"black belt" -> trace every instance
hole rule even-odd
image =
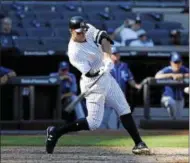
[[[98,72],[93,73],[89,73],[89,72],[85,74],[85,76],[90,78],[95,77],[97,77],[99,74],[100,70],[96,71]]]

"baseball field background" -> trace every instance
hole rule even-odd
[[[131,139],[128,134],[124,131],[113,131],[97,130],[99,131],[73,133],[68,135],[64,135],[59,141],[55,149],[54,154],[45,154],[45,134],[33,135],[1,135],[1,163],[45,163],[49,162],[54,163],[92,163],[108,162],[145,163],[188,163],[188,131],[160,131],[162,130],[155,131],[151,130],[147,131],[140,130],[143,139],[148,145],[151,149],[151,155],[145,156],[137,156],[132,154],[131,150],[134,145]]]

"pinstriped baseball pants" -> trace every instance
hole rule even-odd
[[[102,76],[99,80],[93,87],[91,92],[85,97],[86,99],[86,104],[88,112],[87,120],[90,129],[93,130],[97,129],[101,124],[103,118],[104,112],[104,108],[105,104],[106,106],[114,108],[116,112],[119,116],[127,114],[131,112],[130,108],[123,93],[115,79],[109,74],[107,73]],[[88,78],[84,76],[83,75],[80,84],[81,92],[83,92],[97,79],[95,78]]]

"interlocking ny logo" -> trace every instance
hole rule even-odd
[[[56,83],[57,79],[55,78],[51,78],[48,80],[52,83]]]

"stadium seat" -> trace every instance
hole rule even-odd
[[[59,51],[67,50],[68,42],[69,41],[60,37],[56,37],[52,38],[53,37],[48,38],[48,37],[46,38],[42,38],[42,42],[44,46],[44,49],[48,50],[52,50]]]
[[[46,20],[61,19],[62,18],[60,13],[56,12],[35,12],[35,13],[37,20]]]
[[[54,19],[55,20],[51,20],[48,22],[51,27],[54,28],[68,28],[68,20]]]
[[[14,27],[13,30],[15,30],[19,35],[20,36],[26,36],[27,34],[25,28],[18,27]]]
[[[36,5],[32,4],[34,5],[29,5],[30,10],[34,11],[35,12],[50,12],[59,11],[61,7],[61,5],[47,4],[34,4]]]
[[[183,45],[189,45],[189,31],[187,30],[180,30],[180,44]]]
[[[121,22],[127,19],[131,19],[135,20],[137,15],[135,14],[137,13],[128,12],[121,14],[122,13],[116,14],[115,15],[115,20],[120,20],[120,22]]]
[[[55,36],[60,37],[64,39],[67,39],[68,41],[70,34],[69,29],[68,28],[62,29],[64,28],[57,28],[53,31],[55,31]]]
[[[159,38],[158,43],[160,45],[173,45],[171,39],[172,38],[166,37],[162,38]]]
[[[3,4],[5,3],[1,4],[1,9],[3,9],[5,11],[10,11],[12,7],[11,4]]]
[[[100,20],[89,20],[88,22],[94,26],[99,29],[103,29],[103,22]]]
[[[96,11],[98,13],[99,12],[103,12],[105,9],[106,5],[101,5],[95,4],[97,5],[93,4],[90,4],[88,5],[89,4],[85,5],[85,12],[87,13],[91,13],[92,11]]]
[[[36,18],[34,13],[32,12],[18,12],[14,14],[20,19],[35,19]]]
[[[54,33],[52,29],[50,28],[28,28],[27,30],[26,28],[27,34],[27,35],[31,37],[35,36],[36,37],[50,37],[54,36]]]
[[[157,28],[162,29],[166,29],[170,30],[177,29],[183,29],[181,23],[177,22],[171,22],[167,21],[169,22],[164,21],[162,22],[160,22],[156,24]]]
[[[13,43],[12,36],[0,36],[0,46],[3,48],[12,48],[13,47]]]
[[[104,21],[103,25],[105,30],[108,30],[106,29],[111,28],[115,30],[117,27],[121,26],[122,22],[114,20],[110,20],[108,21]]]
[[[21,20],[19,16],[16,14],[12,12],[11,11],[8,15],[10,18],[16,22],[19,22]]]
[[[153,30],[147,31],[147,36],[151,39],[152,39],[155,44],[156,45],[160,45],[164,42],[167,42],[168,41],[167,45],[168,44],[169,44],[170,37],[169,36],[169,31],[168,30],[160,29],[155,29]],[[163,40],[165,41],[162,41]]]
[[[35,27],[38,28],[43,27],[47,27],[48,26],[46,21],[40,20],[35,20],[25,19],[21,21],[21,26],[24,28],[31,28]]]
[[[91,20],[101,20],[101,18],[97,11],[93,10],[95,11],[92,11],[89,13],[86,12],[88,16],[88,19]]]
[[[155,23],[150,21],[142,21],[141,23],[141,27],[146,31],[152,30],[155,29]]]
[[[149,12],[147,13],[142,13],[138,15],[140,15],[140,19],[143,21],[147,21],[154,22],[162,21],[163,19],[163,14],[161,13],[157,13]]]
[[[33,50],[37,51],[43,49],[43,47],[40,43],[38,38],[34,37],[18,37],[18,38],[14,40],[14,43],[15,47],[19,49],[19,50],[30,51],[35,51]]]
[[[88,20],[89,18],[87,14],[82,12],[83,13],[75,12],[65,12],[61,14],[63,15],[62,16],[64,20],[70,20],[71,17],[76,16],[81,16],[85,19]]]

